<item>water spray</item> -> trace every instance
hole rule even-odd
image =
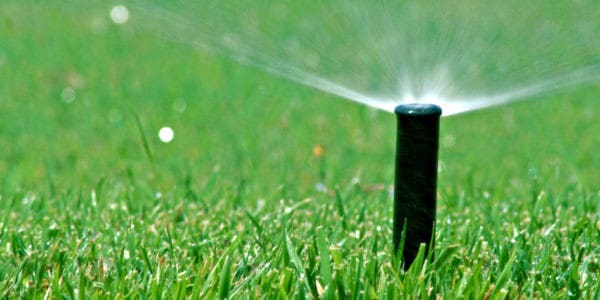
[[[439,122],[442,111],[440,107],[432,104],[404,104],[396,107],[395,112],[397,116],[397,147],[395,169],[393,244],[395,253],[398,254],[403,239],[402,252],[404,268],[408,269],[413,262],[418,252],[421,243],[426,244],[426,251],[433,248],[435,227],[436,201],[437,169],[439,138]]]

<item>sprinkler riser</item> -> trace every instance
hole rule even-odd
[[[398,253],[404,227],[406,223],[406,235],[402,252],[404,268],[408,269],[413,262],[417,254],[421,243],[426,244],[426,249],[433,249],[435,227],[438,153],[439,143],[439,122],[442,110],[436,105],[412,104],[398,106],[395,111],[397,118],[397,136],[395,170],[394,201],[394,217],[393,238],[394,252]]]

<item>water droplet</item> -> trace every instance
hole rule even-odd
[[[72,103],[76,98],[76,92],[73,88],[69,87],[65,87],[62,91],[61,93],[61,97],[64,102],[67,103]]]
[[[444,172],[446,169],[446,165],[444,161],[440,160],[439,159],[438,164],[437,172],[440,173]]]
[[[76,89],[83,88],[85,82],[83,76],[79,73],[75,71],[69,71],[66,75],[66,82],[71,88]]]
[[[455,146],[456,145],[456,141],[454,136],[450,134],[443,136],[443,146],[447,148],[451,148]]]
[[[113,123],[117,123],[121,121],[122,119],[122,113],[117,109],[113,109],[109,112],[108,117],[110,122]]]
[[[95,17],[91,19],[91,28],[94,33],[99,34],[103,33],[106,31],[107,25],[106,19],[98,16]]]
[[[259,198],[256,203],[257,210],[259,211],[263,209],[266,203],[265,199]]]
[[[315,189],[320,192],[327,192],[327,189],[326,185],[320,182],[319,182],[315,184]]]
[[[124,24],[128,21],[129,17],[129,12],[127,8],[123,5],[117,5],[112,8],[110,12],[110,16],[113,22],[120,25]]]
[[[553,224],[548,228],[544,231],[543,235],[546,236],[548,236],[554,229],[556,225],[556,223]]]
[[[185,100],[181,98],[178,98],[174,100],[173,105],[173,110],[178,113],[184,113],[187,107],[187,104]]]
[[[172,141],[174,137],[174,130],[169,127],[162,127],[159,131],[158,135],[160,140],[164,143],[168,143]]]

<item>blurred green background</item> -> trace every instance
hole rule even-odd
[[[51,285],[55,294],[75,296],[74,288],[97,295],[168,296],[191,287],[207,286],[205,295],[227,294],[231,286],[236,295],[264,296],[299,295],[306,281],[317,295],[316,285],[339,287],[339,298],[345,290],[364,297],[411,295],[434,290],[450,297],[481,298],[498,286],[500,295],[557,298],[586,293],[591,297],[598,268],[598,206],[600,195],[600,161],[599,82],[592,82],[496,108],[444,118],[441,127],[437,251],[448,255],[435,271],[398,276],[391,266],[391,198],[388,192],[394,177],[395,116],[302,86],[232,60],[230,52],[194,46],[181,35],[169,35],[164,21],[144,27],[132,12],[130,23],[119,25],[110,20],[109,12],[114,3],[51,2],[4,0],[0,3],[0,249],[0,283],[3,297],[41,298]],[[325,277],[320,256],[330,250],[335,274]],[[173,142],[161,143],[157,131],[166,125],[175,131]],[[415,281],[425,288],[417,291],[397,287]],[[577,58],[589,63],[587,56],[569,58],[565,66],[578,65]],[[490,78],[495,78],[498,61],[489,61]],[[236,267],[235,278],[227,277],[232,267]],[[308,281],[294,280],[305,273]],[[291,33],[281,28],[282,39]],[[599,39],[589,43],[592,52]],[[299,8],[295,20],[303,19]],[[317,243],[315,232],[323,235]]]
[[[145,28],[114,24],[106,11],[93,7],[78,14],[59,5],[28,5],[18,1],[3,1],[1,5],[0,84],[0,171],[3,191],[43,189],[50,177],[59,190],[93,184],[103,177],[121,178],[130,170],[143,180],[160,175],[157,189],[167,189],[189,174],[200,182],[207,179],[217,165],[226,181],[246,181],[251,188],[264,193],[282,184],[299,191],[309,191],[317,181],[330,185],[345,184],[358,175],[364,182],[391,184],[393,175],[394,117],[278,78],[218,55],[212,55],[183,43],[172,42]],[[451,184],[461,190],[469,177],[478,185],[494,185],[497,180],[527,180],[530,170],[536,170],[558,184],[581,182],[593,190],[598,188],[599,140],[597,118],[599,84],[588,84],[529,101],[444,119],[442,126],[441,189]],[[135,119],[138,114],[154,158],[155,170],[145,153]],[[162,144],[156,135],[162,126],[171,126],[175,132],[174,142]],[[325,163],[313,156],[312,149],[319,144],[325,149]]]

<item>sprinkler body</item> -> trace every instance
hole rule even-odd
[[[402,250],[404,268],[408,269],[413,262],[417,254],[421,243],[426,244],[426,250],[433,249],[435,226],[436,204],[437,167],[439,140],[439,122],[442,111],[440,107],[430,104],[407,104],[396,107],[395,112],[398,118],[395,172],[393,241],[395,254],[398,254],[404,228],[406,233]]]

